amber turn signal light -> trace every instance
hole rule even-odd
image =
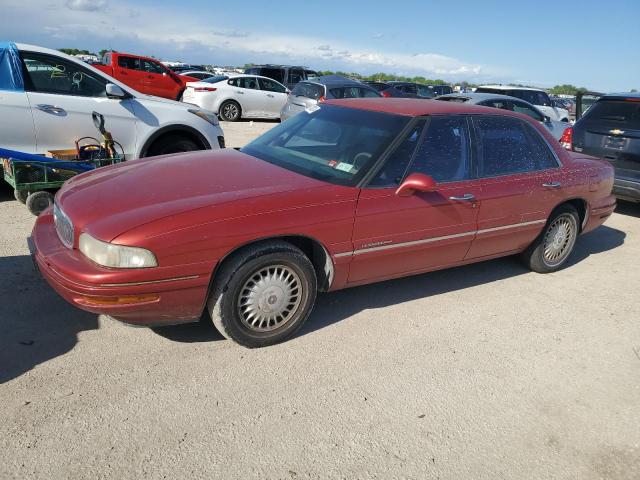
[[[94,296],[82,295],[76,299],[77,303],[88,306],[107,306],[128,305],[133,304],[154,302],[160,300],[160,295],[156,294],[141,294],[141,295],[109,296]]]

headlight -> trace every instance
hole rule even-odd
[[[157,266],[157,261],[153,253],[143,248],[118,245],[100,241],[86,233],[82,233],[79,238],[79,250],[92,261],[102,266],[114,268],[144,268]]]
[[[205,120],[213,125],[218,125],[219,123],[217,115],[215,113],[204,110],[196,109],[189,109],[189,112],[194,114]]]

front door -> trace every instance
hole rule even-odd
[[[516,118],[494,115],[474,116],[478,155],[478,174],[482,183],[478,221],[478,231],[466,259],[488,257],[523,250],[532,242],[543,228],[552,209],[559,203],[562,186],[560,182],[560,166],[553,152],[535,128],[524,121]]]
[[[94,125],[91,112],[95,111],[105,116],[105,128],[112,133],[114,140],[122,144],[129,158],[136,150],[136,120],[130,100],[107,99],[105,89],[107,80],[97,74],[74,62],[51,55],[32,52],[20,52],[26,69],[25,87],[32,109],[36,135],[37,153],[44,153],[49,150],[74,149],[76,140],[88,136],[101,141],[100,134]]]
[[[141,59],[141,63],[142,71],[145,77],[144,82],[146,86],[146,91],[148,94],[170,99],[175,100],[177,97],[181,87],[174,79],[161,65],[146,59]]]
[[[260,117],[264,115],[266,100],[266,96],[259,88],[257,77],[238,77],[230,79],[228,83],[232,86],[232,95],[237,100],[241,107],[243,117]]]
[[[348,281],[353,284],[440,268],[462,261],[470,247],[476,231],[480,185],[479,181],[470,179],[472,174],[468,121],[465,116],[434,116],[429,119],[420,119],[388,159],[366,188],[362,189],[358,202],[353,234],[354,252]],[[405,177],[414,172],[430,175],[438,184],[437,191],[429,193],[417,193],[408,197],[396,196],[396,189]]]

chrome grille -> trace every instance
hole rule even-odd
[[[61,241],[66,247],[71,248],[73,247],[74,239],[74,232],[73,225],[69,218],[64,213],[57,204],[54,204],[54,222],[57,233]]]

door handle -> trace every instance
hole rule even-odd
[[[51,105],[45,104],[37,104],[36,108],[44,112],[58,115],[61,114],[66,113],[64,109],[62,108]]]
[[[236,93],[240,94],[244,94],[244,92],[242,91],[236,91]]]
[[[559,188],[561,185],[561,183],[556,181],[551,182],[543,183],[542,186],[546,188]]]
[[[460,196],[451,196],[450,195],[449,200],[456,201],[471,201],[475,200],[475,196],[474,195],[469,193],[465,193],[464,195]]]
[[[272,94],[267,94],[267,97],[273,98],[275,96]]]

